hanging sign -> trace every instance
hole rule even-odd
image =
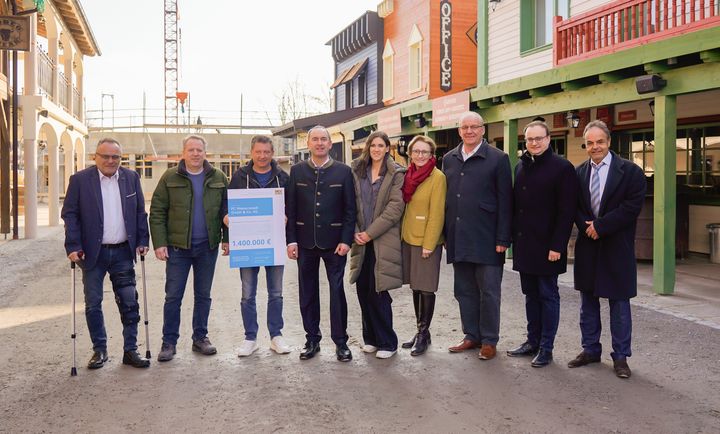
[[[440,4],[440,88],[444,91],[449,91],[452,87],[452,6],[450,0],[442,0]]]
[[[23,51],[30,51],[30,14],[23,16],[0,16],[0,50]]]

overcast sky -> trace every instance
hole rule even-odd
[[[235,0],[178,0],[181,52],[179,90],[190,92],[192,117],[210,110],[225,110],[239,112],[241,93],[245,111],[277,111],[276,97],[289,82],[299,79],[310,93],[321,95],[333,80],[333,65],[330,48],[324,44],[367,10],[375,10],[379,0],[263,0],[259,1]],[[85,92],[88,110],[100,109],[102,93],[113,94],[117,115],[124,109],[141,109],[144,90],[149,108],[162,109],[164,105],[163,33],[164,5],[163,0],[81,0],[84,9],[102,53],[101,57],[85,58]],[[260,117],[264,115],[246,113],[245,118]],[[104,97],[105,108],[110,106],[111,98]],[[204,117],[217,116],[208,112]]]

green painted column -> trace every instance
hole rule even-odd
[[[653,266],[653,286],[656,293],[663,295],[670,295],[674,292],[675,278],[676,206],[676,133],[677,127],[676,96],[655,96],[655,115],[654,119],[655,147],[654,157],[655,161],[654,183]]]
[[[503,150],[508,154],[511,166],[511,173],[514,180],[514,170],[518,160],[517,152],[518,142],[518,119],[503,120]],[[512,247],[507,250],[506,255],[507,259],[512,259]]]
[[[477,87],[488,85],[488,61],[489,37],[488,26],[489,16],[488,14],[489,4],[488,0],[478,0],[477,21]]]

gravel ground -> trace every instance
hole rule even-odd
[[[294,263],[287,264],[285,282],[285,336],[295,349],[290,355],[277,355],[268,350],[269,338],[264,324],[266,294],[259,290],[260,350],[248,358],[238,359],[235,350],[243,339],[238,271],[229,269],[226,257],[218,260],[209,330],[219,354],[208,357],[190,351],[191,290],[186,293],[177,359],[142,370],[123,366],[121,326],[110,286],[106,281],[104,309],[109,338],[110,361],[103,369],[91,371],[84,368],[92,352],[80,302],[78,306],[78,377],[69,376],[71,364],[69,268],[63,253],[60,229],[39,240],[24,240],[0,245],[0,263],[4,274],[0,284],[0,336],[4,350],[0,352],[0,432],[273,432],[538,432],[717,433],[720,426],[720,330],[634,305],[634,355],[629,361],[634,374],[628,381],[615,378],[609,356],[610,338],[604,335],[602,343],[607,350],[602,363],[571,370],[565,366],[579,351],[578,294],[570,288],[561,286],[562,308],[554,364],[541,370],[529,367],[529,359],[507,358],[504,351],[523,341],[525,322],[518,275],[506,269],[504,278],[501,335],[498,358],[486,362],[478,360],[476,353],[450,354],[446,348],[461,339],[458,309],[452,294],[452,268],[444,264],[433,325],[433,345],[426,355],[412,358],[405,349],[389,360],[380,360],[362,353],[360,313],[353,287],[346,287],[349,309],[349,334],[354,360],[347,364],[336,362],[329,334],[327,298],[323,296],[322,351],[314,360],[300,362],[297,357],[304,340],[297,299],[297,269]],[[155,357],[160,347],[164,274],[164,264],[150,257],[147,262],[151,352]],[[393,290],[395,326],[401,341],[413,333],[412,301],[408,289]],[[141,322],[139,352],[146,352]],[[605,305],[603,316],[606,325],[608,316]],[[78,298],[82,292],[78,274]]]

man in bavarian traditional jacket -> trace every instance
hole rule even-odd
[[[356,204],[351,169],[346,165],[331,158],[329,154],[332,144],[329,132],[323,126],[316,126],[309,130],[307,144],[311,158],[292,167],[286,191],[286,211],[287,221],[286,232],[288,258],[298,261],[299,276],[300,306],[306,337],[306,344],[300,355],[301,360],[311,359],[319,352],[321,336],[320,328],[319,267],[321,258],[326,268],[330,293],[330,307],[331,337],[336,345],[336,356],[339,361],[348,362],[353,358],[347,344],[347,306],[343,284],[344,271],[350,246],[353,241],[356,219]]]

